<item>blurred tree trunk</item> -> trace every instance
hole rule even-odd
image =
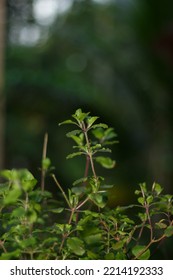
[[[4,148],[5,150],[4,143],[4,132],[5,114],[5,97],[3,92],[4,84],[4,52],[5,34],[5,0],[0,0],[0,169],[2,169],[4,164]]]

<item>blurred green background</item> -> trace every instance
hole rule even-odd
[[[1,168],[14,168],[28,167],[38,178],[42,152],[43,139],[46,131],[49,135],[48,154],[56,168],[56,173],[63,186],[69,187],[73,181],[83,176],[84,170],[80,159],[66,161],[66,155],[72,151],[72,142],[65,137],[68,127],[58,127],[58,123],[68,118],[79,107],[101,117],[100,120],[115,128],[118,135],[119,144],[114,146],[112,157],[116,159],[117,164],[115,169],[110,171],[99,170],[106,178],[109,183],[114,183],[115,187],[110,196],[110,206],[127,204],[133,200],[133,192],[139,183],[145,181],[150,185],[155,181],[161,184],[167,193],[172,193],[173,175],[173,133],[172,129],[173,109],[173,79],[172,75],[173,67],[173,1],[169,0],[162,1],[148,0],[7,0],[1,2],[1,10],[6,10],[6,18],[1,16],[1,31],[5,31],[1,39],[1,61],[1,81],[0,90],[1,100],[0,113],[1,117],[0,121],[1,155],[4,153],[4,161],[1,156]]]

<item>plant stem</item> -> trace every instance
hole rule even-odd
[[[146,223],[146,222],[145,220],[142,224],[139,234],[137,239],[137,243],[139,241],[142,235],[144,228],[144,227]]]
[[[63,196],[69,207],[70,209],[71,207],[70,203],[64,191],[56,178],[54,174],[52,174],[52,177],[56,184],[60,190]]]
[[[44,136],[43,150],[42,157],[42,161],[46,158],[47,150],[48,139],[48,135],[46,132]],[[44,168],[42,166],[41,173],[41,188],[43,194],[45,187],[45,178],[46,172]]]
[[[93,159],[91,149],[90,143],[88,137],[87,130],[85,125],[83,122],[83,129],[82,127],[85,136],[87,147],[88,145],[88,153],[87,157],[88,156],[90,161],[93,174],[96,179],[97,177],[95,170]]]
[[[86,164],[85,168],[84,177],[85,178],[88,176],[89,168],[90,159],[88,155],[86,155]],[[86,183],[85,181],[84,184]]]
[[[70,225],[72,221],[72,219],[76,209],[74,208],[72,208],[71,211],[70,217],[68,223]]]
[[[136,260],[137,259],[147,251],[152,244],[157,243],[163,240],[166,236],[164,233],[160,238],[151,240],[145,248],[133,259]]]
[[[146,203],[145,209],[146,207],[146,212],[148,219],[148,220],[150,227],[150,240],[154,239],[153,238],[153,229],[151,220],[149,212],[149,207]]]
[[[145,198],[145,194],[142,188],[141,187],[141,192],[144,199],[145,200],[144,205],[148,220],[150,227],[150,241],[152,241],[153,237],[153,231],[152,224],[149,211],[149,205],[146,200]],[[141,233],[142,235],[142,230]]]
[[[4,242],[0,240],[0,247],[3,249],[4,253],[7,253],[7,251],[4,245]]]
[[[80,209],[89,199],[89,197],[88,197],[76,207],[76,210]]]
[[[27,191],[25,194],[26,198],[25,196],[25,202],[24,206],[25,212],[27,211],[28,207],[29,199]]]

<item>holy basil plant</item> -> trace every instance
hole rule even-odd
[[[93,260],[97,259],[114,260],[140,260],[156,258],[158,249],[165,239],[170,238],[173,234],[173,223],[172,219],[173,211],[173,195],[163,194],[163,188],[155,182],[150,188],[143,182],[135,192],[137,199],[137,203],[121,207],[109,208],[108,197],[109,190],[113,185],[107,185],[102,174],[97,174],[97,164],[107,169],[114,168],[116,163],[110,156],[112,144],[117,143],[117,136],[114,129],[103,123],[98,123],[98,116],[91,116],[89,112],[85,113],[79,108],[69,120],[64,121],[59,125],[68,125],[73,128],[67,133],[67,137],[72,139],[74,144],[73,151],[67,158],[81,157],[85,158],[84,171],[84,176],[74,182],[70,188],[62,187],[54,173],[50,158],[46,156],[48,135],[45,136],[41,169],[41,184],[36,180],[29,170],[25,169],[19,170],[4,170],[0,172],[1,179],[0,190],[0,259],[53,259],[62,260],[66,259]],[[50,176],[54,184],[59,192],[60,199],[55,198],[52,192],[46,190],[45,176]]]

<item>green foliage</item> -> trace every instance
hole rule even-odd
[[[72,148],[78,151],[71,154],[67,158],[72,158],[76,156],[84,156],[86,160],[86,166],[84,166],[84,176],[74,182],[72,187],[65,192],[58,181],[56,177],[52,172],[52,168],[50,159],[46,157],[45,152],[42,160],[42,179],[45,180],[46,175],[51,176],[62,195],[64,202],[55,199],[50,192],[46,191],[43,180],[40,187],[33,175],[27,169],[17,170],[4,170],[0,174],[3,180],[0,186],[0,219],[1,223],[0,232],[0,259],[103,259],[107,260],[112,259],[136,259],[141,260],[151,258],[153,252],[156,244],[160,244],[164,239],[173,236],[173,223],[171,218],[173,214],[173,210],[172,195],[164,195],[162,187],[155,182],[150,189],[145,183],[140,184],[139,189],[135,191],[138,203],[121,207],[115,207],[111,210],[107,204],[109,189],[113,186],[105,184],[103,176],[97,175],[95,164],[99,163],[103,168],[114,168],[115,164],[114,160],[107,156],[102,156],[99,154],[112,152],[106,146],[115,143],[116,134],[113,129],[102,123],[96,123],[98,117],[85,113],[79,108],[72,116],[72,121],[71,119],[61,123],[75,126],[78,128],[67,133],[67,137],[72,139],[76,145]],[[46,146],[44,143],[44,153],[46,150]]]

